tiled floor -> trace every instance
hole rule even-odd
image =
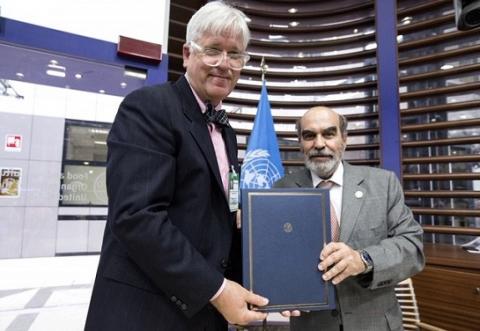
[[[18,259],[0,259],[0,331],[79,331],[83,329],[98,261],[98,255],[86,256]],[[273,324],[284,324],[288,322],[278,314],[270,314],[268,320]],[[269,330],[283,330],[288,327],[277,327],[269,327]]]
[[[0,260],[0,330],[11,331],[79,331],[83,329],[93,282],[98,262],[98,256],[77,256],[73,257],[36,258],[26,259],[12,259]]]

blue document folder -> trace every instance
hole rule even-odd
[[[330,209],[329,194],[328,190],[316,189],[294,188],[296,189],[247,189],[242,191],[242,227],[243,261],[243,283],[246,288],[269,299],[269,306],[257,308],[264,311],[303,310],[329,310],[335,308],[335,298],[334,287],[330,282],[326,282],[321,278],[322,274],[318,269],[319,257],[320,252],[325,244],[331,241]]]

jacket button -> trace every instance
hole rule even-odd
[[[181,306],[182,305],[182,301],[181,300],[177,300],[176,302],[177,306]]]
[[[187,311],[187,305],[186,304],[182,304],[181,307],[181,309],[185,311],[186,309]]]
[[[173,302],[176,302],[177,300],[178,299],[174,296],[171,296],[170,300]]]
[[[225,269],[229,267],[230,264],[228,260],[226,259],[222,259],[221,262],[221,267]]]

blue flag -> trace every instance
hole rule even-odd
[[[241,170],[241,179],[240,188],[257,188],[264,189],[271,188],[274,182],[283,177],[284,171],[281,160],[269,101],[265,81],[263,81],[260,98],[252,132],[249,139],[246,153]]]

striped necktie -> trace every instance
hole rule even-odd
[[[331,232],[331,236],[333,242],[334,240],[336,243],[339,239],[340,233],[340,228],[337,216],[332,202],[330,200],[330,214]],[[335,184],[331,181],[326,180],[328,181],[323,181],[318,184],[316,188],[321,188],[330,190],[333,186]]]

